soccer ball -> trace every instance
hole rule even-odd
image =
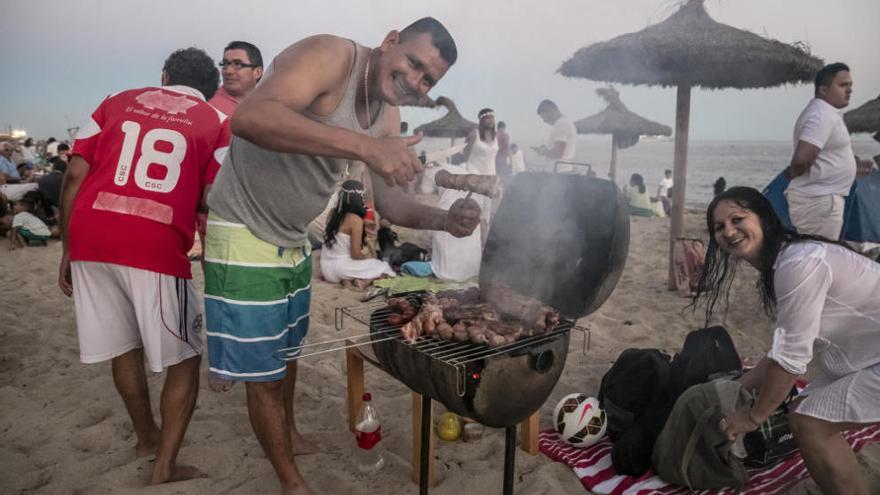
[[[575,447],[583,448],[591,446],[598,442],[605,434],[607,425],[605,411],[600,409],[598,399],[579,393],[574,393],[566,396],[555,407],[553,419],[556,430],[564,441]]]

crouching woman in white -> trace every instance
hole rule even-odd
[[[808,364],[813,363],[816,373],[811,383],[794,402],[790,420],[799,447],[811,475],[825,494],[869,494],[868,486],[855,455],[840,432],[861,428],[880,422],[880,265],[838,243],[814,236],[801,235],[785,230],[766,199],[756,189],[735,187],[717,196],[708,207],[707,220],[710,237],[700,286],[694,302],[704,299],[708,321],[718,300],[728,301],[728,294],[738,261],[743,260],[761,272],[758,287],[765,311],[773,320],[773,341],[767,356],[741,379],[743,386],[758,393],[753,407],[738,410],[720,421],[719,426],[731,440],[742,433],[754,430],[781,404],[797,378],[805,373]]]
[[[344,182],[339,192],[337,205],[329,214],[325,232],[324,243],[320,257],[321,272],[325,280],[334,283],[342,282],[344,286],[354,285],[360,288],[366,287],[374,280],[387,276],[394,277],[395,273],[388,263],[376,258],[372,253],[364,252],[366,235],[364,218],[366,214],[365,195],[364,185],[358,181],[350,180]]]

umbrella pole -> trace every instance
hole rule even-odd
[[[616,184],[616,173],[617,153],[618,149],[617,140],[617,135],[612,133],[612,145],[611,158],[609,172],[609,177],[612,182]]]
[[[670,290],[675,290],[675,269],[673,261],[673,253],[675,240],[683,235],[685,198],[686,186],[689,121],[691,86],[686,84],[679,84],[677,88],[676,114],[674,148],[673,196],[672,201],[671,220],[669,250],[669,261],[668,284]]]

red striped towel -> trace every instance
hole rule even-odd
[[[539,433],[539,445],[541,452],[553,460],[566,464],[572,468],[586,489],[600,495],[665,495],[693,493],[703,495],[733,495],[738,493],[732,489],[691,491],[686,488],[668,484],[656,476],[650,471],[638,478],[617,474],[612,465],[611,455],[612,445],[607,438],[588,448],[581,449],[573,447],[563,441],[552,428]],[[801,454],[795,454],[769,467],[748,469],[750,480],[737,495],[770,495],[779,493],[809,476]],[[868,443],[880,440],[880,426],[873,426],[857,430],[848,431],[843,435],[856,453]]]

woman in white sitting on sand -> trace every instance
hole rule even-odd
[[[365,201],[365,189],[363,183],[349,179],[343,183],[338,195],[337,206],[330,212],[327,223],[322,251],[320,257],[321,272],[325,280],[334,283],[341,283],[347,287],[353,285],[359,288],[365,288],[374,280],[387,276],[394,277],[395,273],[388,263],[376,258],[374,254],[363,250],[366,246],[365,217],[367,212]]]
[[[739,261],[743,260],[760,272],[758,288],[765,310],[773,319],[773,339],[768,355],[740,379],[743,387],[758,393],[754,405],[736,411],[720,421],[719,427],[732,441],[740,434],[755,430],[781,405],[798,377],[805,374],[809,363],[813,363],[816,372],[808,386],[789,407],[789,421],[808,470],[823,493],[869,495],[868,485],[854,453],[842,435],[843,431],[860,429],[880,421],[880,264],[835,241],[785,230],[765,197],[753,188],[735,187],[716,196],[707,210],[707,226],[711,235],[695,302],[705,296],[707,323],[718,300],[728,303],[729,289]]]

